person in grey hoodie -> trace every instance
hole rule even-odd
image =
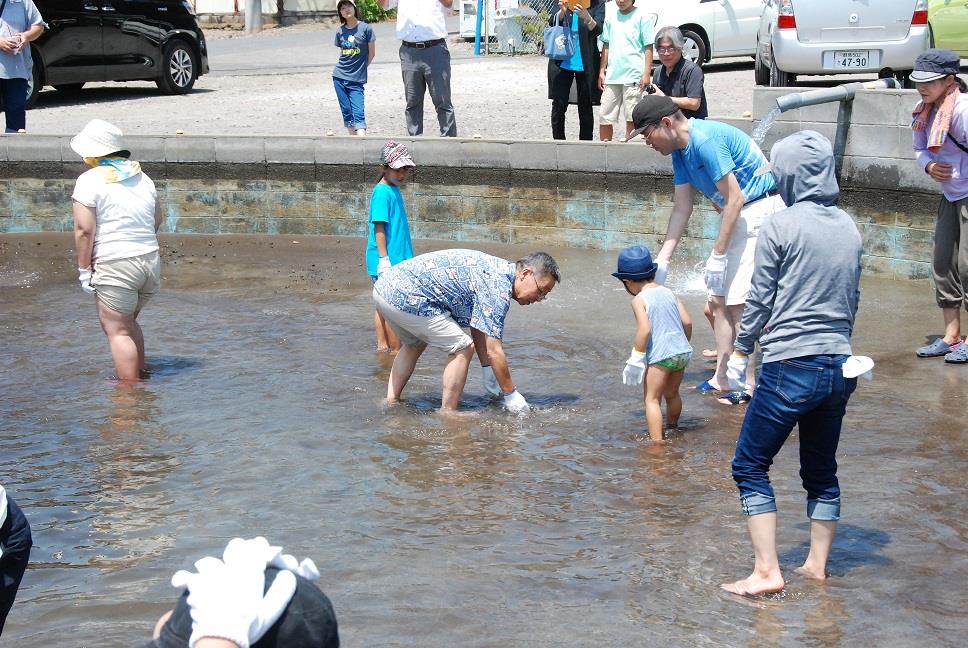
[[[760,379],[747,410],[731,464],[756,557],[751,576],[722,586],[725,590],[745,596],[780,591],[784,586],[776,550],[776,502],[767,471],[794,427],[799,425],[801,477],[807,496],[807,515],[810,520],[810,551],[799,573],[820,580],[826,579],[826,565],[840,513],[840,493],[835,455],[848,400],[856,386],[856,378],[844,377],[843,364],[851,354],[851,335],[859,301],[862,243],[859,231],[849,215],[837,207],[839,191],[835,176],[835,162],[830,142],[816,131],[800,131],[774,144],[770,165],[786,208],[771,215],[762,226],[757,243],[751,289],[727,373],[731,382],[742,383],[756,341],[763,351]]]

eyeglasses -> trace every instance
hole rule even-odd
[[[656,51],[661,54],[666,53],[672,53],[677,52],[679,48],[672,46],[674,47],[660,47],[656,48]]]
[[[540,295],[538,301],[544,300],[550,292],[550,288],[548,291],[543,291],[537,281],[536,276],[533,274],[531,275],[536,287],[536,289]]]

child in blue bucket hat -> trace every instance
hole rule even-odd
[[[612,275],[620,280],[629,294],[633,296],[631,304],[637,327],[632,350],[623,372],[623,383],[628,386],[643,384],[646,417],[650,438],[655,441],[663,441],[663,421],[661,402],[664,397],[666,403],[667,427],[676,428],[681,413],[682,401],[679,392],[685,369],[692,355],[691,339],[692,325],[691,319],[682,302],[671,290],[655,281],[658,265],[653,262],[651,253],[645,246],[635,245],[620,250],[616,270]]]

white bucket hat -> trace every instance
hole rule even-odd
[[[119,128],[105,121],[98,119],[93,119],[75,136],[71,140],[70,147],[83,158],[94,157],[101,157],[113,153],[125,150],[122,140],[122,133]]]

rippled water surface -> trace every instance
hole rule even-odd
[[[854,351],[876,359],[875,382],[861,384],[849,406],[839,457],[845,512],[824,587],[793,574],[806,554],[807,529],[794,434],[772,468],[780,509],[779,550],[789,586],[777,597],[747,601],[720,592],[718,583],[746,576],[753,562],[728,465],[744,411],[685,390],[683,429],[663,445],[648,441],[640,390],[622,387],[620,375],[634,332],[628,297],[610,275],[615,253],[552,249],[566,278],[545,303],[510,309],[505,343],[515,381],[538,411],[526,419],[514,419],[485,398],[479,375],[472,371],[460,417],[438,416],[441,353],[425,353],[401,407],[382,407],[390,358],[374,354],[369,284],[360,267],[361,242],[355,239],[166,237],[164,288],[142,315],[153,377],[136,389],[119,389],[111,380],[110,357],[91,304],[75,284],[69,236],[0,236],[0,479],[31,520],[35,542],[31,563],[0,646],[130,646],[148,638],[154,621],[176,598],[168,577],[237,535],[264,535],[298,557],[314,557],[338,612],[344,646],[740,646],[961,645],[968,634],[966,536],[966,416],[968,368],[914,358],[913,350],[941,326],[929,285],[865,280]],[[699,292],[687,292],[697,351],[712,344]],[[669,273],[673,289],[696,286],[690,262]],[[696,355],[685,377],[689,387],[708,377],[711,366]],[[489,246],[486,250],[515,259],[524,249]]]

